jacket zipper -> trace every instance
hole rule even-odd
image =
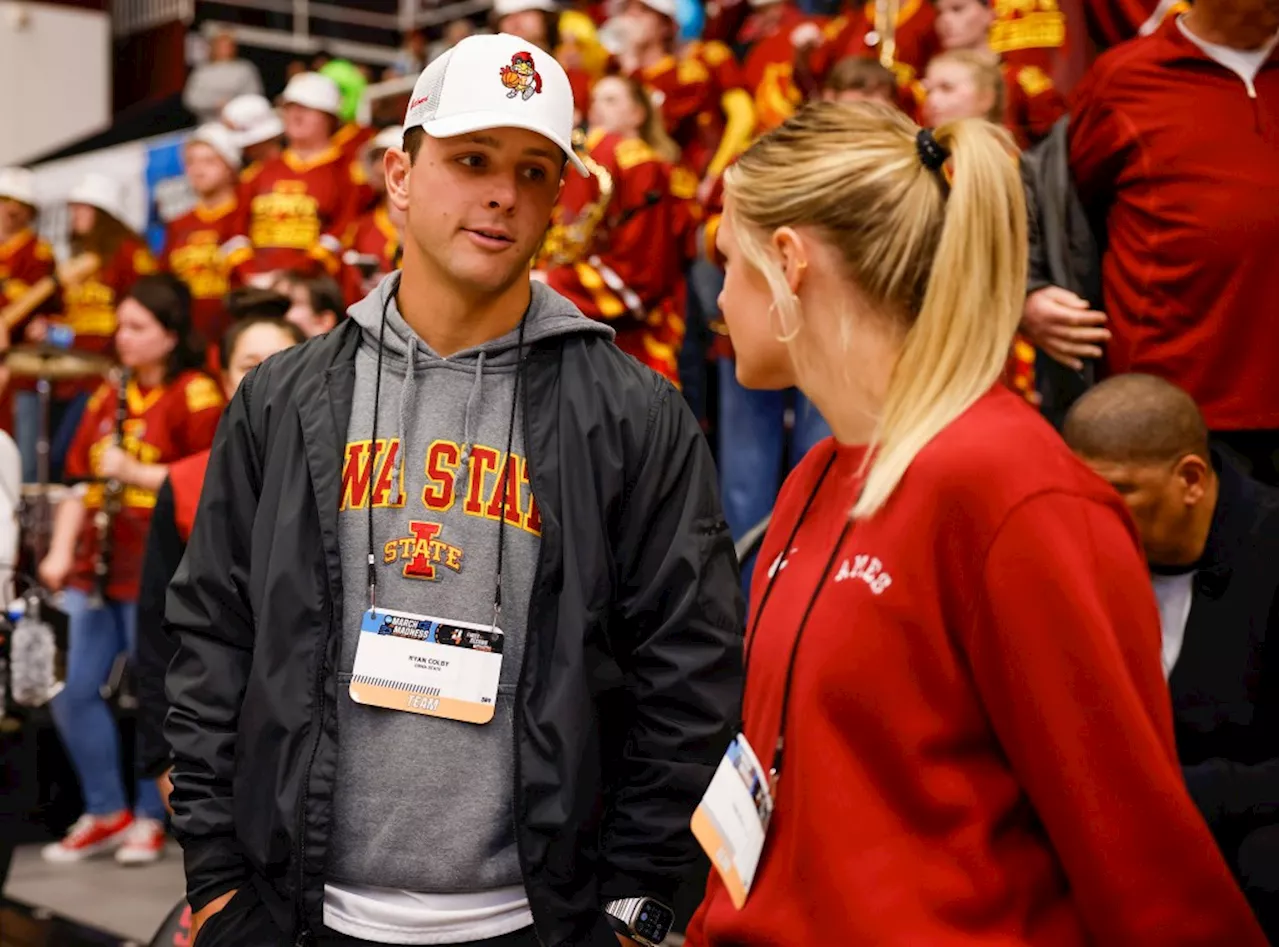
[[[315,733],[307,764],[304,771],[297,821],[297,833],[295,841],[295,862],[297,866],[297,889],[295,893],[295,921],[297,928],[295,947],[309,947],[315,940],[306,917],[305,896],[305,820],[308,803],[311,773],[322,735],[325,706],[325,693],[323,684],[327,669],[328,633],[323,639],[314,682],[317,699],[317,711],[313,718]],[[326,580],[325,591],[332,626],[334,618],[332,596]]]
[[[512,730],[513,754],[513,780],[512,813],[518,859],[523,879],[529,878],[528,863],[522,836],[522,828],[517,814],[522,793],[522,781],[520,751],[520,738],[523,721],[523,702],[525,672],[531,645],[531,638],[528,633],[532,609],[527,607],[525,622],[525,642],[513,700]],[[529,418],[529,400],[527,374],[521,393],[522,424],[526,464],[531,463],[532,457]],[[542,578],[544,557],[541,542],[530,597],[539,588]],[[537,918],[533,917],[535,938],[541,943],[537,935]],[[531,492],[533,488],[533,474],[530,470],[529,479]],[[530,898],[530,914],[534,915],[533,902]]]

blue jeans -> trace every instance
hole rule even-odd
[[[698,421],[702,424],[707,415],[708,352],[714,336],[710,323],[719,316],[717,299],[724,280],[723,270],[705,261],[699,260],[692,263],[687,274],[686,331],[678,362],[682,390],[686,400]]]
[[[61,482],[63,465],[88,400],[88,395],[82,393],[65,402],[53,400],[50,405],[50,466],[49,483]],[[15,393],[15,437],[22,463],[23,483],[37,483],[38,458],[37,453],[40,419],[40,404],[37,392],[24,390]]]
[[[811,402],[797,391],[762,391],[746,389],[737,382],[733,359],[721,359],[719,365],[719,465],[722,499],[728,524],[735,541],[766,517],[772,510],[783,475],[797,464],[813,446],[830,434],[830,429]],[[794,406],[795,422],[788,445],[784,417],[788,402]],[[744,588],[749,585],[750,563],[743,563]]]
[[[91,608],[87,594],[74,588],[63,591],[63,605],[69,617],[66,686],[51,703],[53,719],[78,777],[88,815],[108,815],[128,808],[122,773],[118,732],[110,710],[100,693],[118,654],[133,651],[136,639],[136,603],[109,601],[101,608]],[[152,780],[137,780],[136,815],[163,821],[166,814],[158,789]]]

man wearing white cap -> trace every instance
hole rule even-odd
[[[32,285],[54,272],[55,263],[51,247],[32,230],[37,209],[34,174],[25,168],[0,168],[0,307],[23,297]],[[12,337],[20,337],[20,327],[10,327]]]
[[[235,143],[241,152],[243,168],[241,175],[242,180],[252,180],[266,162],[279,156],[283,148],[284,124],[274,107],[264,96],[252,94],[239,96],[227,103],[220,115],[220,121],[232,131]]]
[[[321,269],[334,276],[340,271],[341,238],[356,216],[359,176],[330,138],[339,121],[340,93],[336,84],[326,76],[310,72],[296,75],[285,88],[281,98],[287,148],[278,157],[264,164],[257,174],[244,182],[236,236],[225,246],[235,278],[269,285],[272,275],[283,270],[307,271]]]
[[[668,934],[676,891],[704,883],[689,821],[738,716],[742,601],[707,444],[675,388],[612,345],[612,331],[528,276],[568,165],[585,170],[570,146],[573,104],[566,74],[551,56],[517,36],[493,35],[465,39],[425,69],[410,98],[404,144],[384,157],[389,199],[406,216],[403,264],[329,333],[270,359],[246,378],[220,426],[186,559],[170,588],[167,615],[179,642],[168,676],[175,826],[186,852],[188,892],[201,947],[275,945],[421,944],[502,947],[657,944]]]
[[[187,179],[197,198],[196,207],[168,224],[161,264],[187,284],[192,294],[191,322],[206,344],[217,345],[230,321],[222,301],[229,289],[229,270],[222,245],[235,235],[237,206],[236,175],[240,168],[241,156],[231,131],[219,123],[207,123],[197,129],[186,143],[183,154]]]

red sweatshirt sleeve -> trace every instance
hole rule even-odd
[[[1147,573],[1129,526],[1118,509],[1066,494],[1040,494],[1015,509],[1001,526],[986,556],[981,590],[967,644],[974,679],[1000,741],[1059,858],[1084,923],[1097,945],[1129,946],[1157,939],[1162,945],[1264,945],[1264,939],[1183,784],[1174,746],[1169,698],[1160,667],[1160,628]]]

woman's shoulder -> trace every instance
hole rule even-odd
[[[1038,495],[1055,494],[1122,508],[1121,501],[1114,491],[1073,455],[1056,430],[1019,396],[1001,387],[984,395],[922,449],[907,474],[913,490],[929,490],[944,509],[952,511],[961,506],[971,515],[997,524],[1016,507]]]

